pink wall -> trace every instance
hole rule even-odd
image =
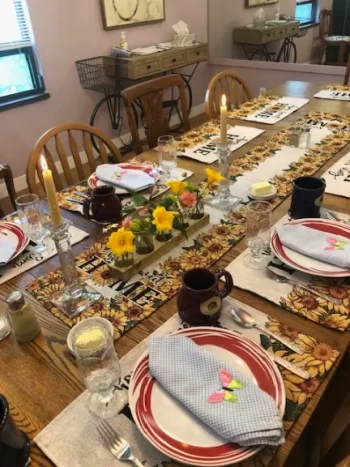
[[[51,96],[48,100],[13,109],[0,112],[0,160],[10,164],[15,176],[24,175],[29,153],[35,142],[46,130],[60,123],[72,121],[88,122],[91,112],[101,95],[81,89],[74,62],[80,59],[109,54],[110,47],[119,43],[120,30],[104,31],[102,27],[99,0],[27,0],[47,89]],[[140,26],[126,29],[130,48],[172,40],[171,25],[181,19],[188,23],[192,32],[197,34],[198,40],[207,41],[207,0],[166,0],[166,21],[148,26]],[[193,82],[194,98],[194,105],[204,102],[205,91],[208,83],[208,66],[202,63]],[[101,127],[113,137],[116,136],[106,122]]]

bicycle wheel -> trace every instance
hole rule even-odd
[[[285,46],[283,52],[283,56],[284,60],[282,60],[286,63],[296,63],[297,61],[297,49],[295,43],[292,41],[288,41],[288,42]]]
[[[258,50],[252,54],[250,58],[250,60],[265,61],[270,61],[270,58],[267,52],[263,50]]]
[[[128,122],[125,116],[124,108],[121,96],[122,95],[114,93],[104,97],[99,101],[91,115],[90,120],[90,125],[98,128],[102,128],[106,126],[106,122],[109,121],[113,130],[117,130],[117,135],[122,141],[125,148],[122,152],[129,151],[132,145],[132,140],[126,142],[121,134],[124,133],[130,133]],[[94,148],[99,154],[99,148],[94,136],[91,135],[91,140]],[[138,114],[134,105],[133,108],[137,126],[138,124]]]

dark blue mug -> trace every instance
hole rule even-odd
[[[28,436],[17,428],[10,415],[9,405],[5,397],[0,394],[0,467],[24,467],[28,464],[30,449],[30,442]]]
[[[300,177],[294,180],[291,204],[289,214],[292,219],[313,218],[319,218],[321,214],[321,208],[326,187],[326,183],[324,179],[310,176],[303,176],[305,177]]]

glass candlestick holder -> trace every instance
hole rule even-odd
[[[54,240],[61,266],[65,287],[60,291],[52,296],[51,302],[54,306],[61,310],[64,314],[71,318],[75,317],[88,308],[96,302],[102,299],[102,295],[94,289],[82,282],[79,278],[78,272],[76,268],[75,261],[70,241],[70,236],[69,229],[72,223],[64,219],[62,224],[58,226],[48,222],[47,227],[51,234],[52,239]]]
[[[238,203],[242,201],[242,198],[232,195],[230,189],[231,182],[230,181],[229,168],[230,164],[229,160],[230,150],[230,146],[226,144],[218,144],[217,146],[218,162],[220,175],[225,179],[219,183],[218,193],[216,193],[208,199],[206,199],[206,203],[216,208],[224,211],[228,211],[234,208]]]

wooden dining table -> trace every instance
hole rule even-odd
[[[11,413],[18,427],[26,432],[31,440],[71,403],[85,389],[78,372],[74,358],[69,352],[65,341],[70,328],[45,309],[27,292],[26,296],[35,311],[43,331],[35,341],[25,344],[18,343],[12,334],[0,343],[0,393],[5,395],[10,403]],[[280,467],[284,465],[328,387],[335,377],[349,344],[349,332],[343,333],[329,329],[287,311],[268,301],[249,292],[235,288],[231,296],[256,308],[286,324],[327,344],[339,351],[339,357],[329,373],[309,402],[306,408],[288,433],[286,441],[276,452],[270,463],[270,467]],[[311,99],[308,104],[273,126],[239,121],[240,125],[254,126],[266,130],[259,137],[232,153],[232,159],[240,157],[253,148],[267,140],[274,134],[311,111],[318,111],[337,114],[349,114],[349,103],[335,100],[325,100],[313,98],[314,94],[327,86],[307,82],[289,81],[268,92],[283,96],[303,97]],[[120,338],[115,344],[118,356],[122,357],[177,312],[175,296],[150,316]],[[40,276],[59,267],[58,257],[56,256],[0,286],[0,295],[3,300],[9,292],[18,289],[25,291],[26,286]],[[101,234],[102,230],[100,226],[85,219],[78,213],[64,211],[64,217],[72,221],[74,225],[89,233],[89,237],[73,247],[76,256],[93,244]],[[350,215],[350,204],[349,199],[326,194],[323,206]],[[209,166],[184,158],[178,158],[178,166],[194,172],[193,180],[202,180],[205,176],[204,170]],[[214,267],[224,268],[246,249],[244,238],[218,261]],[[32,442],[31,457],[33,467],[54,465]],[[285,215],[290,205],[289,197],[273,211],[273,221],[275,222]],[[319,176],[350,150],[349,144],[318,171]],[[152,149],[139,156],[139,160],[157,160],[157,154]]]

